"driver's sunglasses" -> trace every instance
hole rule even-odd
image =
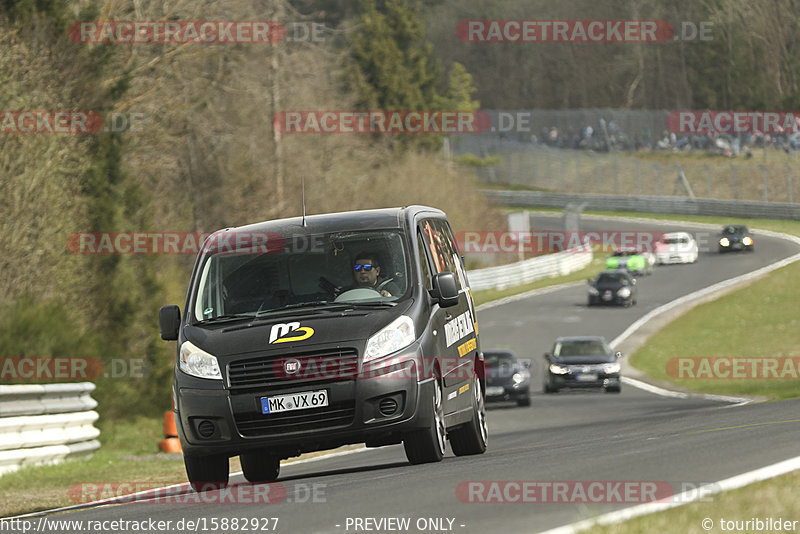
[[[365,264],[355,264],[353,268],[357,272],[362,270],[362,267],[364,271],[371,271],[373,267],[373,264],[369,263]]]

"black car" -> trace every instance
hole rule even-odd
[[[520,361],[511,351],[484,351],[486,375],[486,401],[516,401],[519,406],[530,406],[530,374],[528,367],[530,362]]]
[[[728,225],[723,228],[718,239],[719,252],[737,251],[741,250],[754,251],[754,241],[748,228],[744,225]]]
[[[636,280],[630,273],[623,271],[602,271],[593,279],[589,279],[588,302],[589,306],[600,304],[616,304],[626,306],[630,306],[637,303],[637,292]]]
[[[562,388],[603,388],[606,392],[617,393],[621,391],[620,371],[621,367],[617,360],[622,357],[621,351],[614,353],[606,342],[605,338],[598,336],[575,336],[573,337],[561,337],[556,340],[551,351],[544,355],[545,361],[543,392],[548,393],[556,393]]]

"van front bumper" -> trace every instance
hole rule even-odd
[[[221,381],[211,381],[193,377],[176,370],[175,386],[176,420],[184,455],[224,454],[232,457],[248,450],[260,449],[283,458],[353,443],[363,443],[381,445],[400,442],[403,433],[430,426],[431,410],[420,410],[419,406],[430,405],[419,401],[433,396],[433,378],[431,362],[424,362],[419,345],[415,344],[393,355],[365,364],[359,362],[359,373],[354,377],[317,383],[287,381],[278,387],[232,390],[224,388]],[[268,414],[261,412],[261,399],[265,397],[319,390],[327,390],[329,406]]]

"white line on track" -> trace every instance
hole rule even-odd
[[[711,495],[743,487],[753,483],[762,481],[792,472],[800,468],[800,457],[795,457],[784,461],[738,475],[675,495],[667,502],[658,502],[646,503],[608,513],[592,518],[542,532],[541,534],[572,534],[584,531],[600,525],[608,525],[620,522],[644,515],[662,511],[698,501]]]

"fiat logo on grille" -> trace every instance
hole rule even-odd
[[[293,375],[297,374],[300,370],[301,364],[299,360],[294,358],[284,361],[284,368],[287,375]]]

